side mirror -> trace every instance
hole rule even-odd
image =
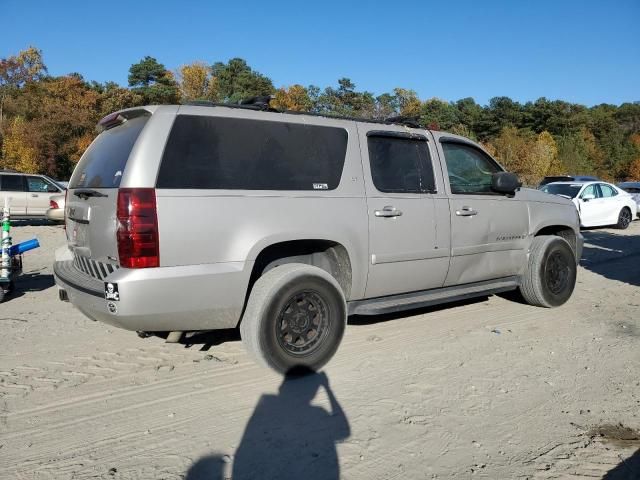
[[[48,193],[58,193],[59,191],[56,187],[52,185],[48,185],[47,190]]]
[[[587,194],[583,196],[582,195],[581,199],[586,202],[590,200],[596,199],[594,198],[596,197],[592,194]]]
[[[522,184],[516,175],[512,173],[508,172],[497,172],[492,175],[491,189],[496,192],[505,194],[510,195],[514,195],[516,190],[522,186]]]

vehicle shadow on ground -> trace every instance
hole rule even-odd
[[[246,427],[233,459],[216,454],[203,457],[192,465],[186,475],[186,480],[214,480],[228,478],[229,463],[233,463],[230,477],[234,480],[255,479],[318,479],[331,480],[341,478],[336,443],[350,437],[350,426],[345,414],[333,393],[326,374],[298,370],[288,373],[284,378],[277,395],[266,394],[261,397]],[[322,387],[330,402],[330,410],[311,404]]]
[[[483,302],[487,300],[488,296],[478,297],[478,298],[432,306],[381,315],[363,316],[353,315],[348,318],[348,324],[357,326],[374,324],[399,319],[405,317],[431,313],[446,309]],[[178,342],[186,348],[194,348],[199,346],[199,351],[209,351],[212,347],[220,345],[228,342],[241,341],[239,329],[225,329],[210,331],[189,332]],[[165,339],[167,335],[167,332],[158,332],[153,334]],[[513,298],[508,296],[506,298],[515,301],[520,301],[518,296],[514,294]]]
[[[636,480],[640,478],[640,449],[638,449],[632,456],[622,462],[603,476],[603,480]]]
[[[640,286],[640,243],[640,237],[635,235],[621,235],[599,230],[582,231],[585,239],[582,257],[580,263],[583,268],[603,276],[608,279],[615,280],[636,286]]]
[[[32,272],[28,273],[24,273],[18,276],[14,277],[13,284],[14,282],[14,289],[5,297],[4,302],[6,302],[24,295],[28,292],[37,292],[45,290],[54,286],[55,284],[54,276],[51,274],[43,274],[36,272]]]
[[[11,227],[38,226],[51,226],[62,225],[62,222],[58,223],[59,222],[52,222],[45,219],[19,219],[11,218]]]

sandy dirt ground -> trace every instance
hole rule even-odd
[[[351,319],[342,347],[321,374],[286,380],[251,363],[234,331],[194,337],[182,344],[167,344],[159,337],[144,338],[87,319],[69,304],[58,301],[51,270],[55,249],[65,243],[62,227],[32,224],[13,228],[15,241],[38,236],[43,247],[25,255],[25,275],[18,282],[18,291],[0,307],[0,479],[183,479],[260,478],[431,479],[436,478],[541,479],[572,478],[640,479],[640,220],[624,232],[604,229],[585,231],[586,244],[574,297],[559,309],[539,309],[496,296],[472,302],[385,317]]]

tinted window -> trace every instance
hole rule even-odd
[[[24,185],[23,176],[19,175],[2,175],[0,178],[0,190],[5,191],[24,191]]]
[[[347,132],[341,128],[245,119],[183,115],[177,117],[167,143],[157,182],[157,188],[243,189],[250,190],[332,190],[338,186],[343,170],[347,145]]]
[[[459,143],[447,142],[443,142],[442,146],[444,153],[447,166],[451,189],[453,194],[470,193],[493,193],[491,186],[493,174],[502,170],[487,154],[469,145]]]
[[[102,132],[94,141],[86,151],[74,171],[69,183],[69,188],[117,188],[120,184],[121,178],[129,156],[138,137],[149,117],[143,116],[127,120],[123,124]]]
[[[541,188],[542,191],[546,193],[558,195],[563,195],[568,197],[573,198],[577,195],[582,187],[582,185],[578,184],[574,185],[570,184],[548,184]]]
[[[608,185],[604,184],[599,184],[602,194],[603,197],[611,197],[615,196],[619,193],[618,192]]]
[[[368,136],[368,142],[369,156],[373,183],[378,191],[392,193],[417,193],[434,191],[434,179],[431,161],[426,140],[419,140],[406,138],[385,136]]]

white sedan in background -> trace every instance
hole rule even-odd
[[[541,190],[547,193],[563,196],[572,200],[578,211],[582,227],[608,226],[613,225],[620,229],[626,229],[637,214],[638,206],[630,194],[612,184],[599,181],[592,181],[588,182],[554,182],[541,187]]]

